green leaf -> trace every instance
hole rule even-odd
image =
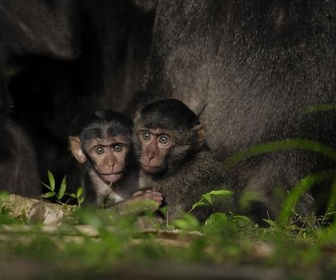
[[[216,196],[224,196],[232,194],[233,192],[229,190],[223,189],[219,189],[221,190],[214,190],[208,193],[208,194]]]
[[[52,191],[54,191],[50,188],[51,187],[43,182],[41,182],[46,188]]]
[[[48,178],[49,182],[50,190],[54,191],[55,189],[55,180],[53,175],[49,169],[48,172]]]
[[[83,193],[83,187],[82,189],[81,187],[77,189],[77,197],[80,197]]]
[[[189,231],[198,229],[200,225],[198,219],[194,216],[190,214],[185,214],[182,218],[172,221],[172,225],[177,228],[183,230]]]
[[[221,189],[217,190],[213,190],[203,195],[202,196],[202,197],[198,202],[194,203],[191,209],[188,213],[189,213],[195,209],[196,207],[203,206],[208,206],[212,205],[212,196],[224,196],[231,195],[233,192],[229,190]]]
[[[214,213],[210,215],[207,219],[205,223],[205,225],[210,226],[217,226],[227,222],[228,220],[228,218],[226,214],[225,213],[221,213],[217,212],[219,213]]]
[[[226,226],[227,224],[228,226],[228,218],[226,214],[217,212],[210,215],[205,222],[203,229],[204,233],[209,234],[218,234],[225,230]]]
[[[41,197],[44,198],[49,198],[54,196],[56,194],[53,192],[49,192],[42,194]]]
[[[276,227],[277,225],[278,224],[274,221],[269,219],[262,219],[263,221],[273,227]]]
[[[208,206],[210,205],[206,203],[201,200],[193,204],[193,205],[191,209],[188,213],[189,213],[195,209],[196,208],[200,206]]]
[[[66,194],[72,198],[77,198],[78,196],[74,193],[68,193]]]
[[[64,176],[64,179],[63,177],[62,181],[60,185],[60,188],[58,194],[58,199],[61,199],[64,195],[66,188],[66,176]]]
[[[85,198],[84,196],[80,197],[78,200],[79,204],[82,204]]]
[[[211,205],[212,203],[212,198],[210,194],[211,193],[207,193],[201,196]]]
[[[249,218],[249,217],[241,215],[234,215],[232,220],[235,221],[242,221],[247,222],[253,224],[255,223]]]

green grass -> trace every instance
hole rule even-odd
[[[216,213],[211,216],[204,225],[200,225],[192,215],[188,214],[173,225],[169,225],[166,231],[141,231],[135,224],[136,216],[117,218],[107,211],[79,208],[72,214],[78,218],[52,231],[47,231],[40,225],[25,226],[25,219],[14,219],[3,206],[0,216],[0,260],[6,263],[10,259],[14,262],[29,263],[31,267],[43,267],[37,272],[30,272],[33,276],[25,275],[25,279],[69,279],[73,277],[83,278],[116,276],[120,277],[130,275],[146,275],[150,273],[161,276],[162,270],[156,271],[155,267],[161,267],[162,263],[174,267],[183,265],[191,275],[196,273],[195,267],[203,268],[206,275],[217,270],[219,274],[224,266],[234,271],[230,273],[243,273],[252,268],[253,273],[269,274],[290,279],[317,279],[329,279],[336,271],[336,225],[332,224],[328,227],[305,227],[298,230],[289,223],[270,222],[270,228],[261,228],[244,216]],[[79,220],[97,233],[85,234],[78,231]],[[167,270],[168,275],[172,273],[171,269]],[[213,267],[208,272],[208,266]]]

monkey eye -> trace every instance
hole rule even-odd
[[[159,142],[160,143],[164,145],[168,145],[170,142],[170,137],[169,137],[166,135],[161,135],[158,140]]]
[[[99,155],[103,154],[105,152],[105,148],[101,146],[99,146],[95,148],[95,152]]]
[[[121,152],[123,149],[123,145],[121,144],[114,144],[112,147],[113,151],[117,152]]]
[[[151,133],[147,131],[143,131],[142,134],[142,138],[145,140],[150,140],[151,138]]]

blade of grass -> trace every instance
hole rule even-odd
[[[319,183],[323,181],[331,180],[335,179],[335,173],[332,169],[331,171],[325,171],[317,173],[312,174],[309,176],[301,180],[288,194],[284,203],[284,205],[279,214],[277,221],[279,225],[284,226],[288,222],[292,212],[301,196],[311,188],[315,184]]]
[[[252,146],[242,151],[236,153],[227,159],[224,163],[225,168],[229,170],[242,161],[253,156],[273,152],[284,150],[298,149],[303,150],[307,150],[321,153],[322,154],[334,161],[336,161],[336,150],[329,146],[319,142],[311,140],[303,139],[295,138],[297,139],[287,139],[276,141],[272,141]]]

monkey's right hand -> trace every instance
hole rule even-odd
[[[160,203],[160,204],[162,203],[164,199],[162,194],[160,192],[149,190],[142,190],[138,191],[133,194],[133,198],[146,199],[154,200],[155,201]]]
[[[134,193],[132,197],[118,203],[114,204],[108,208],[113,210],[120,215],[133,214],[139,214],[145,211],[149,211],[154,212],[159,209],[163,201],[163,197],[161,193],[149,190],[142,190]]]
[[[164,199],[162,194],[159,192],[154,191],[147,189],[149,190],[142,190],[135,192],[131,198],[128,199],[134,208],[135,205],[137,209],[138,207],[138,213],[145,211],[149,211],[154,212],[159,209]]]

